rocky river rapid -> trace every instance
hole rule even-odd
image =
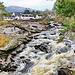
[[[53,27],[45,31],[43,31],[39,33],[34,34],[29,36],[30,39],[31,37],[31,39],[28,43],[24,44],[21,44],[18,48],[17,47],[15,51],[12,51],[14,52],[10,55],[9,56],[7,61],[11,60],[11,61],[7,63],[9,64],[5,66],[5,65],[3,66],[1,70],[0,75],[73,75],[73,71],[69,69],[74,68],[75,68],[75,40],[71,41],[70,39],[69,41],[69,35],[66,34],[64,37],[63,41],[59,43],[57,43],[57,41],[60,37],[61,36],[59,30],[61,30],[62,25],[57,23],[57,25],[51,21],[49,25],[50,25]],[[17,55],[16,53],[17,51]]]

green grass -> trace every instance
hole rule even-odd
[[[73,75],[75,75],[75,71],[73,71]]]

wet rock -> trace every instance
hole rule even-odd
[[[58,45],[57,44],[56,53],[61,54],[61,53],[65,53],[65,52],[69,51],[68,47],[63,44],[64,43],[60,43]]]
[[[12,57],[10,58],[11,62],[15,62],[13,58]]]
[[[19,72],[25,73],[28,72],[29,68],[34,64],[29,60],[31,59],[26,59],[25,61],[26,63],[25,68]]]
[[[8,63],[6,66],[2,67],[2,70],[5,71],[15,71],[17,67],[18,66],[11,63]]]
[[[17,56],[15,55],[17,54],[15,50],[14,52],[10,53],[14,56]]]
[[[40,51],[48,53],[52,52],[51,49],[50,45],[49,47],[48,44],[49,43],[44,43],[42,44],[33,46],[36,48],[34,49],[39,49]]]
[[[17,50],[17,52],[16,50],[17,54],[23,51],[21,50]]]
[[[62,69],[58,70],[58,75],[73,75],[73,71],[68,69],[69,68],[60,68]]]
[[[26,57],[24,56],[19,57],[22,59]]]
[[[52,35],[53,35],[57,34],[53,31],[50,31],[51,36]]]

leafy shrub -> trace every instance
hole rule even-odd
[[[65,30],[58,30],[61,32],[59,33],[63,35],[64,34],[68,31],[67,28],[62,28]]]
[[[68,28],[69,24],[68,22],[67,22],[62,22],[64,26],[67,26]]]
[[[75,31],[75,21],[74,21],[70,23],[69,27],[74,33]]]
[[[65,29],[65,27],[61,27],[61,29]]]

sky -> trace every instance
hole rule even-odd
[[[57,0],[0,0],[0,2],[4,2],[4,4],[6,7],[9,6],[19,6],[33,9],[45,11],[43,10],[47,9],[52,10],[53,6],[56,1]]]

